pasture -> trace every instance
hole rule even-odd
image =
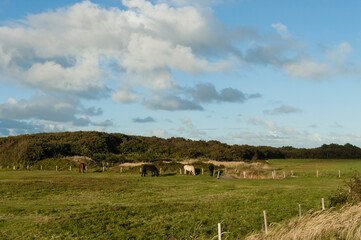
[[[217,234],[217,224],[221,221],[224,239],[242,239],[254,232],[262,232],[263,218],[263,210],[267,210],[268,222],[279,223],[298,215],[298,204],[302,204],[303,214],[312,209],[315,211],[321,209],[321,198],[325,198],[327,206],[327,197],[349,178],[354,170],[361,171],[361,160],[290,160],[272,160],[268,163],[279,174],[284,171],[288,174],[285,179],[217,179],[208,175],[187,176],[169,172],[162,173],[159,177],[141,177],[140,173],[115,171],[95,172],[90,169],[86,174],[80,174],[74,171],[33,171],[4,169],[0,170],[0,239],[213,239]],[[338,178],[338,170],[342,170],[342,177]],[[316,177],[317,168],[320,172],[320,176]],[[289,175],[292,169],[295,177]]]

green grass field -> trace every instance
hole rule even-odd
[[[83,174],[66,171],[50,171],[0,170],[0,239],[211,239],[217,235],[217,223],[221,222],[227,239],[241,239],[253,232],[262,231],[263,219],[263,210],[267,210],[268,222],[278,223],[298,215],[298,204],[301,204],[304,213],[312,209],[318,211],[321,207],[321,198],[325,198],[327,206],[327,197],[357,170],[361,172],[361,160],[271,160],[269,165],[277,169],[278,175],[285,170],[288,176],[286,179],[267,179],[259,180],[237,179],[217,179],[206,175],[190,176],[168,173],[163,174],[159,177],[140,177],[141,174],[112,172],[90,172]],[[294,171],[295,177],[289,177],[290,170]],[[338,179],[338,169],[344,175]],[[320,177],[316,177],[317,168],[320,172]]]

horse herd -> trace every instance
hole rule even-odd
[[[156,166],[152,164],[145,164],[147,165],[143,165],[142,170],[141,176],[145,176],[147,175],[147,171],[150,171],[152,177],[157,176],[157,177],[159,176],[159,172]],[[186,175],[190,174],[195,176],[196,174],[196,168],[192,165],[184,165],[184,174]],[[210,174],[212,176],[213,176],[214,166],[212,165],[209,166]]]
[[[159,172],[156,166],[152,164],[145,164],[147,165],[143,165],[141,175],[142,177],[146,176],[148,171],[151,172],[151,176],[153,177],[156,176],[158,177],[159,176]],[[184,165],[184,174],[188,175],[189,174],[196,176],[196,168],[192,165]],[[79,168],[79,173],[84,173],[86,170],[86,164],[84,163],[80,163]],[[209,166],[210,174],[212,176],[213,176],[214,166],[212,165]]]

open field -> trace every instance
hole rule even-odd
[[[67,171],[48,171],[0,170],[0,239],[212,239],[217,233],[217,223],[221,222],[227,239],[241,239],[253,232],[261,232],[263,223],[263,210],[267,210],[268,222],[281,222],[298,215],[298,204],[302,204],[303,213],[310,209],[319,210],[321,206],[321,197],[326,199],[356,170],[361,171],[361,160],[270,160],[270,166],[277,169],[279,175],[284,169],[288,174],[292,169],[297,177],[288,177],[284,179],[222,179],[218,180],[207,175],[187,176],[167,172],[158,178],[144,177],[134,173],[104,172],[90,172],[83,174]],[[338,169],[344,174],[340,179],[337,175]],[[317,168],[321,173],[318,179],[315,174]]]

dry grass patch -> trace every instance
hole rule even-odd
[[[349,205],[345,206],[339,210],[332,208],[328,210],[315,212],[304,216],[300,218],[294,218],[283,224],[271,224],[268,234],[262,233],[252,235],[246,238],[247,240],[270,239],[284,240],[319,239],[345,239],[350,240],[357,239],[361,239],[361,204],[352,206]]]

